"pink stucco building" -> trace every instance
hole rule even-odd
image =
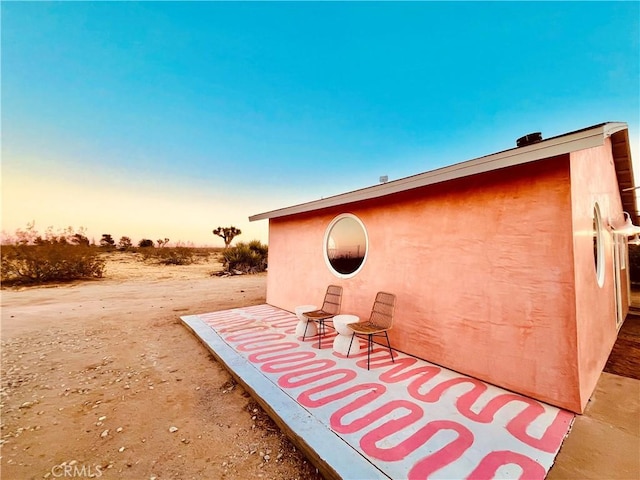
[[[328,283],[344,286],[342,312],[367,317],[376,292],[383,290],[397,294],[395,322],[390,337],[393,348],[502,387],[580,413],[593,391],[630,305],[625,212],[636,222],[637,211],[627,125],[623,123],[605,123],[429,172],[324,199],[255,215],[250,220],[269,219],[269,270],[267,284],[267,303],[292,312],[297,305],[320,302]]]

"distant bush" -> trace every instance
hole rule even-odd
[[[174,247],[152,248],[141,248],[138,250],[140,254],[140,259],[144,261],[151,261],[165,265],[188,265],[196,262],[196,258],[200,257],[194,248],[193,248],[179,244]]]
[[[121,251],[126,251],[132,248],[132,242],[130,238],[131,237],[123,236],[119,239],[118,245],[118,249],[123,250]]]
[[[89,246],[90,242],[89,240],[84,234],[80,233],[75,233],[69,240],[70,243],[77,245],[82,245]]]
[[[192,250],[197,261],[200,260],[208,260],[211,255],[221,252],[223,248],[213,248],[209,247],[209,248],[205,247],[201,248],[194,247]]]
[[[113,239],[111,234],[102,234],[102,237],[100,241],[100,246],[106,249],[110,250],[115,248],[115,240]]]
[[[143,248],[147,248],[154,247],[154,243],[152,240],[148,239],[143,239],[139,241],[138,246],[138,247]]]
[[[229,272],[238,271],[244,273],[256,273],[265,271],[267,269],[268,253],[268,246],[262,244],[258,240],[254,240],[248,243],[240,242],[233,247],[229,247],[221,253],[224,269]]]
[[[73,233],[71,227],[58,234],[53,233],[53,229],[49,228],[44,237],[38,234],[33,224],[29,224],[26,230],[17,230],[16,237],[11,244],[3,245],[1,252],[1,280],[3,285],[26,284],[38,284],[90,278],[99,278],[103,276],[105,266],[105,262],[99,255],[98,249],[83,243],[70,243],[66,240],[80,238],[84,235],[80,232],[77,237]]]
[[[157,251],[158,263],[166,265],[187,265],[195,262],[195,257],[193,249],[185,246],[177,246],[175,247],[158,249]]]

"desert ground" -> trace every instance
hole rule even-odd
[[[307,479],[322,478],[253,400],[213,358],[207,349],[180,323],[179,316],[265,303],[266,274],[221,278],[209,274],[222,268],[215,258],[188,266],[163,266],[140,263],[128,255],[114,253],[109,256],[104,279],[47,286],[1,290],[2,299],[1,476],[5,480],[80,477],[131,479],[219,479],[230,478]]]

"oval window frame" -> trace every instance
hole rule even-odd
[[[343,279],[352,278],[360,272],[366,263],[369,252],[369,238],[367,230],[362,220],[355,215],[350,213],[344,213],[334,217],[327,227],[323,239],[323,256],[325,263],[332,274],[337,277]],[[364,233],[365,241],[365,253],[362,261],[359,267],[352,272],[347,274],[339,272],[334,268],[329,259],[328,248],[328,243],[331,231],[336,224],[346,218],[354,219],[359,225]]]

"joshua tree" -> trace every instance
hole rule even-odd
[[[234,237],[239,235],[242,233],[241,230],[233,226],[228,227],[218,227],[213,230],[213,234],[220,237],[224,240],[225,244],[225,248],[228,248],[232,241]]]
[[[160,248],[165,246],[169,243],[170,239],[165,237],[163,241],[163,239],[158,239],[157,242],[159,248],[160,246]]]

